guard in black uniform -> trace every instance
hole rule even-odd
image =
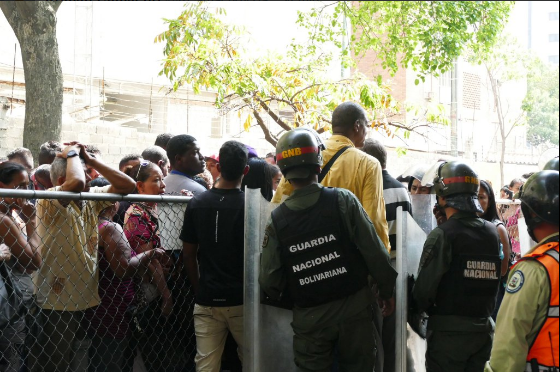
[[[430,316],[428,323],[426,366],[428,372],[441,372],[482,371],[491,351],[494,325],[491,315],[494,310],[500,277],[500,240],[495,226],[490,222],[478,218],[476,212],[483,212],[478,200],[479,179],[476,173],[466,164],[456,161],[441,163],[434,184],[439,207],[444,209],[447,220],[430,233],[425,243],[421,259],[418,277],[413,290],[414,301],[418,311],[426,311]]]
[[[267,226],[263,246],[259,281],[264,291],[275,300],[289,297],[294,303],[293,311],[294,349],[295,361],[299,371],[314,371],[329,372],[333,362],[333,351],[337,346],[340,371],[373,372],[375,357],[375,343],[372,316],[373,296],[368,284],[368,273],[377,283],[384,308],[390,313],[394,305],[392,297],[397,274],[390,264],[389,255],[367,215],[356,197],[346,189],[324,187],[317,182],[322,162],[320,154],[322,143],[314,131],[301,128],[288,132],[278,141],[276,155],[278,164],[284,176],[294,188],[294,192],[273,212]]]

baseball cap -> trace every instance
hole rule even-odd
[[[258,157],[258,155],[255,149],[252,147],[248,145],[245,145],[248,151],[248,159],[255,157]]]
[[[205,160],[211,159],[219,163],[219,156],[215,154],[211,154],[213,155],[207,156],[206,155]]]

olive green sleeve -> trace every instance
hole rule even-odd
[[[390,262],[390,257],[383,242],[379,237],[372,223],[364,209],[356,197],[350,191],[343,189],[338,189],[338,202],[344,226],[349,235],[349,239],[357,246],[366,263],[369,273],[378,285],[380,297],[384,299],[392,298],[397,275]]]
[[[548,301],[550,294],[550,286],[546,269],[537,262],[527,260],[519,263],[511,271],[506,288],[506,292],[500,307],[497,319],[493,346],[487,370],[496,372],[515,371],[523,371],[525,368],[529,345],[533,343],[539,330],[546,318],[548,309]]]
[[[451,259],[451,247],[448,247],[443,229],[435,228],[429,235],[424,245],[418,273],[413,290],[413,297],[419,311],[426,311],[429,307],[435,303],[439,284],[443,275],[449,270]]]
[[[261,288],[273,299],[279,300],[286,286],[286,275],[282,264],[279,244],[272,220],[269,218],[265,231],[265,235],[263,240],[261,258],[259,281]]]

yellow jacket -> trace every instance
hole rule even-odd
[[[378,235],[389,252],[390,250],[383,192],[382,169],[378,160],[354,147],[353,143],[347,137],[340,135],[334,135],[325,142],[326,149],[322,152],[323,164],[327,163],[337,151],[346,146],[351,146],[334,163],[322,182],[323,186],[344,188],[349,190],[358,198],[373,224]],[[293,192],[293,188],[283,177],[271,202],[280,203]]]

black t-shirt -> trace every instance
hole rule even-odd
[[[213,188],[193,197],[187,207],[180,239],[186,243],[198,244],[198,259],[200,275],[199,287],[195,300],[198,305],[219,307],[243,305],[244,251],[244,209],[245,197],[243,192],[238,189],[221,189]]]

